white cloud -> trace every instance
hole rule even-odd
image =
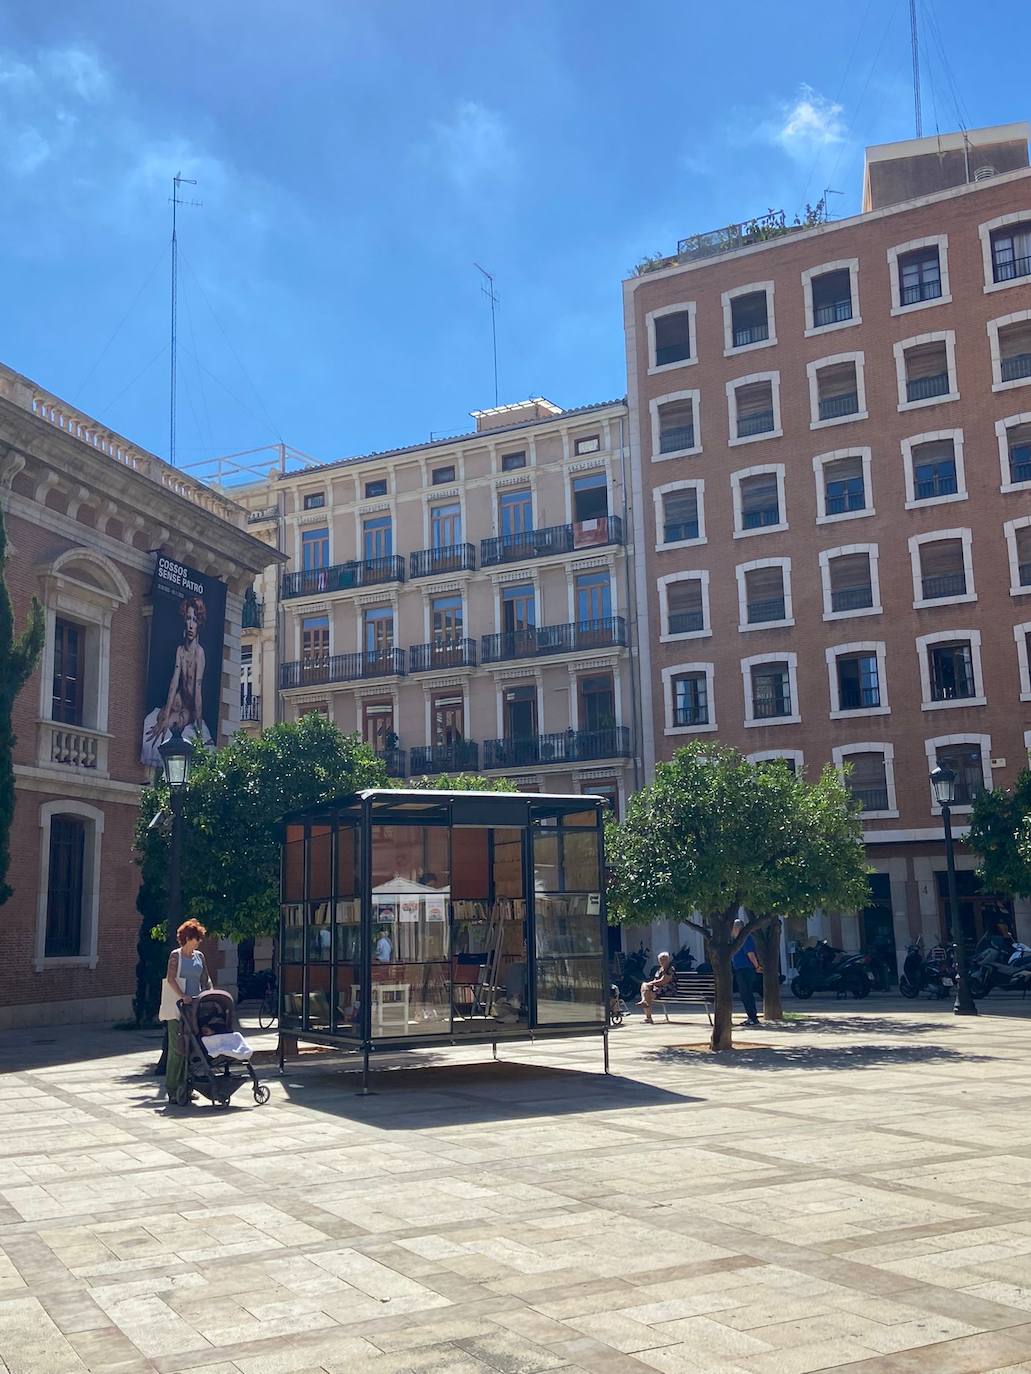
[[[108,74],[94,55],[84,50],[74,48],[47,51],[43,62],[58,83],[63,84],[78,98],[87,102],[94,102],[105,97],[109,93],[110,84]]]
[[[77,48],[44,49],[33,63],[0,51],[0,167],[17,176],[26,179],[48,164],[59,161],[64,154],[74,152],[77,140],[81,138],[80,115],[104,99],[109,89],[108,75],[92,52]]]
[[[808,85],[802,85],[794,102],[783,109],[779,120],[773,131],[774,140],[788,152],[807,154],[825,146],[842,143],[846,133],[842,105],[825,97]]]
[[[458,103],[450,119],[433,126],[433,159],[440,164],[444,172],[461,192],[470,193],[511,172],[515,162],[515,154],[507,127],[499,114],[476,101],[465,100]]]

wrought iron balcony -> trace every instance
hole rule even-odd
[[[914,487],[915,499],[920,500],[925,500],[937,497],[956,494],[958,487],[956,473],[939,472],[930,478],[920,479],[915,482]]]
[[[376,751],[376,756],[384,765],[388,777],[401,778],[407,776],[407,751],[398,747],[394,747]]]
[[[699,538],[699,525],[698,520],[678,523],[666,523],[663,528],[663,543],[671,543]]]
[[[700,608],[686,610],[668,612],[668,633],[673,634],[680,634],[697,632],[705,630],[704,611]]]
[[[838,588],[831,591],[831,603],[832,611],[838,612],[869,608],[873,606],[872,584],[863,586]]]
[[[566,553],[599,546],[623,543],[623,522],[619,516],[607,515],[592,520],[497,536],[481,540],[480,551],[481,568]]]
[[[481,665],[509,660],[533,658],[569,652],[582,652],[627,645],[626,624],[622,617],[609,617],[602,619],[578,622],[554,626],[528,626],[518,630],[483,636],[481,643]]]
[[[901,305],[909,305],[928,300],[940,298],[942,293],[940,280],[926,280],[902,287],[900,294]]]
[[[733,327],[733,346],[737,348],[764,341],[769,338],[769,329],[768,321],[747,326]]]
[[[1010,381],[1031,377],[1031,353],[1025,352],[1001,359],[1001,380]]]
[[[668,453],[693,448],[695,444],[694,427],[693,423],[688,425],[674,426],[660,430],[660,453]]]
[[[866,509],[865,490],[852,490],[839,495],[826,495],[825,500],[826,515],[836,515]]]
[[[775,505],[753,510],[747,510],[742,512],[742,528],[747,529],[755,529],[780,523],[779,505]]]
[[[479,768],[479,744],[473,741],[461,740],[446,745],[424,746],[413,748],[411,752],[411,768],[413,776],[477,772]]]
[[[786,619],[786,609],[785,600],[783,596],[750,600],[747,604],[747,620],[749,624],[755,624]]]
[[[280,512],[277,504],[270,506],[248,512],[246,520],[248,524],[260,523],[266,520],[272,520],[278,518]]]
[[[449,669],[467,667],[475,667],[477,659],[475,641],[471,639],[455,639],[413,646],[408,650],[408,669],[410,673],[435,669]]]
[[[657,346],[655,352],[655,361],[657,366],[663,366],[690,359],[692,355],[690,345],[682,342],[663,346]]]
[[[889,799],[886,786],[861,787],[849,786],[849,790],[853,798],[859,803],[863,810],[870,811],[885,811],[889,809]]]
[[[630,757],[630,729],[624,725],[595,730],[575,730],[517,738],[488,740],[484,742],[484,769],[518,768],[547,764],[573,763],[596,759],[621,758]]]
[[[922,599],[929,600],[965,595],[967,589],[965,570],[951,573],[921,576]]]
[[[994,280],[998,282],[1007,281],[1031,275],[1031,256],[1023,256],[1005,260],[995,259],[994,264]]]
[[[875,684],[864,686],[853,683],[839,684],[839,709],[843,711],[854,711],[878,708],[881,703],[881,696],[879,686]]]
[[[263,622],[264,602],[251,598],[243,601],[241,626],[245,629],[261,629]]]
[[[410,555],[410,574],[412,578],[465,571],[474,571],[476,567],[476,553],[473,544],[463,543],[416,551]]]
[[[283,599],[301,596],[318,595],[388,583],[404,581],[404,558],[399,555],[366,560],[355,560],[345,563],[283,574],[281,594]]]
[[[815,307],[814,312],[814,327],[818,328],[834,323],[844,322],[852,319],[853,315],[851,297]]]
[[[405,650],[396,648],[370,652],[320,656],[305,660],[282,663],[280,670],[280,687],[284,689],[358,680],[405,675]]]
[[[819,419],[824,420],[842,417],[859,412],[859,400],[857,391],[844,394],[823,398],[819,402]]]
[[[737,417],[737,437],[742,438],[768,432],[774,430],[774,413],[772,408]]]
[[[907,400],[911,402],[928,399],[941,395],[946,395],[949,391],[949,377],[947,371],[935,375],[907,380]]]
[[[772,692],[754,695],[753,700],[753,719],[773,719],[791,715],[791,702],[790,693],[785,689],[778,689]]]
[[[972,669],[964,664],[950,672],[932,671],[931,699],[935,701],[943,701],[962,700],[974,697],[975,693]]]
[[[709,716],[707,703],[699,704],[686,704],[675,706],[673,712],[673,722],[675,726],[701,726],[709,723]]]
[[[241,721],[248,722],[260,722],[261,718],[261,696],[252,696],[245,699],[241,702],[240,717]]]

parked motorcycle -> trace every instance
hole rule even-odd
[[[642,942],[636,952],[619,956],[617,961],[618,967],[616,973],[620,993],[627,1002],[636,1002],[640,997],[641,986],[646,977],[646,966],[649,950]]]
[[[791,983],[791,991],[797,999],[808,999],[815,992],[833,992],[839,996],[851,995],[857,999],[865,998],[869,993],[873,976],[869,968],[868,956],[846,953],[829,945],[826,941],[820,941],[816,945],[802,951],[796,971]]]
[[[680,948],[673,957],[673,966],[676,971],[681,972],[689,972],[696,971],[696,961],[693,952],[685,945]]]
[[[957,973],[954,946],[934,948],[928,955],[924,953],[922,937],[909,946],[899,981],[899,991],[905,997],[914,999],[922,993],[941,999],[951,996],[955,988]]]
[[[992,990],[1023,992],[1031,991],[1031,950],[1022,945],[1006,944],[997,938],[986,937],[978,944],[971,961],[969,980],[971,993],[975,998],[988,995]]]

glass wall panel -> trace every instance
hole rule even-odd
[[[331,922],[331,905],[327,900],[309,905],[306,938],[307,960],[310,963],[326,963],[330,961],[332,935]]]
[[[323,901],[331,895],[331,853],[332,835],[330,826],[314,826],[310,827],[308,846],[308,861],[309,869],[307,898],[312,901]]]
[[[336,894],[341,897],[354,897],[358,895],[359,868],[358,853],[358,841],[359,833],[356,826],[342,823],[336,834],[336,860],[337,864],[336,887]]]
[[[283,900],[291,902],[304,900],[304,825],[287,825],[283,848]]]
[[[280,1024],[283,1029],[300,1029],[302,1022],[303,998],[303,982],[304,970],[300,964],[282,965],[281,992],[281,1013]]]
[[[334,931],[336,972],[335,1027],[336,1032],[358,1036],[361,1032],[360,970],[361,966],[361,908],[358,900],[338,900],[335,905]]]
[[[328,964],[309,965],[308,970],[306,1028],[313,1031],[328,1031],[331,1027],[330,977],[331,971]]]
[[[450,1034],[451,1021],[450,958],[448,908],[450,896],[450,849],[448,828],[413,825],[372,826],[372,984],[370,994],[370,1019],[373,1038],[401,1038],[412,1035]]]
[[[292,904],[283,907],[283,945],[281,959],[284,964],[299,964],[303,962],[304,908],[300,903]]]
[[[541,892],[560,892],[567,891],[598,892],[601,886],[599,841],[597,829],[568,831],[564,829],[534,832],[534,889]]]
[[[540,1026],[603,1022],[606,1013],[604,992],[606,983],[601,918],[601,886],[600,853],[597,829],[569,830],[563,827],[532,832],[535,894],[536,1020]]]
[[[373,825],[372,830],[372,883],[374,890],[385,884],[415,885],[419,888],[447,890],[450,882],[449,830],[445,826],[391,825]]]

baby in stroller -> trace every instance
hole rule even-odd
[[[188,1105],[194,1091],[209,1099],[214,1106],[226,1106],[239,1087],[250,1081],[255,1103],[261,1106],[270,1099],[270,1089],[259,1082],[251,1062],[252,1050],[238,1030],[234,1000],[229,993],[219,988],[202,992],[189,1003],[179,1002],[186,1073],[176,1099],[178,1105]]]

